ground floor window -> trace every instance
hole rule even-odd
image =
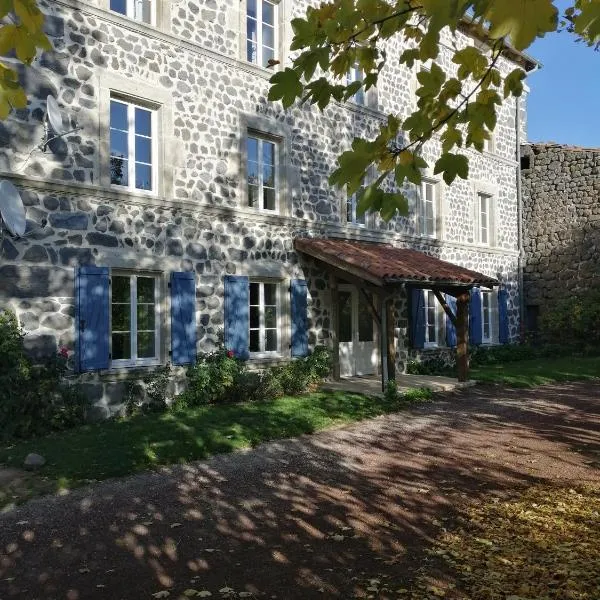
[[[256,354],[267,353],[274,353],[280,350],[278,330],[280,308],[279,301],[278,284],[265,282],[250,282],[249,299],[250,318],[249,322],[250,326],[249,347],[250,353]]]
[[[111,281],[111,358],[113,366],[132,366],[156,363],[159,359],[159,304],[158,299],[159,291],[158,278],[150,275],[128,274],[112,274]]]
[[[492,295],[492,290],[481,290],[481,297],[482,321],[482,339],[483,343],[491,343],[493,336],[493,323],[492,318],[493,318]]]
[[[430,290],[425,290],[424,306],[425,316],[425,346],[438,346],[438,321],[437,317],[438,313],[437,306],[437,301],[434,292]]]

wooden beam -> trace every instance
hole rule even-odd
[[[458,379],[461,383],[468,381],[469,375],[468,342],[468,323],[470,294],[466,292],[457,297],[457,322],[456,326],[457,334],[457,357]]]
[[[396,374],[396,359],[395,336],[395,330],[394,307],[393,297],[389,297],[386,304],[387,312],[387,335],[388,349],[387,353],[388,359],[388,380],[395,380]]]
[[[377,324],[378,328],[382,327],[381,326],[381,318],[376,309],[374,305],[371,297],[370,297],[365,289],[361,287],[360,290],[366,302],[367,307],[373,318]]]
[[[331,273],[329,278],[331,295],[331,327],[333,347],[332,365],[333,377],[336,381],[340,379],[340,367],[339,344],[339,291],[337,279]]]
[[[438,290],[433,290],[435,296],[441,305],[447,315],[456,329],[457,323],[456,316],[450,308],[441,292]]]
[[[353,284],[360,288],[364,288],[373,293],[380,293],[381,287],[375,285],[368,280],[363,279],[358,276],[338,268],[335,266],[322,261],[317,265],[331,275],[334,275],[338,280]]]

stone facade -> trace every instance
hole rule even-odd
[[[527,312],[530,318],[529,329],[536,329],[536,318],[556,302],[572,295],[581,296],[590,288],[600,286],[600,149],[588,149],[548,143],[523,145],[521,151],[523,191],[524,241],[524,290]]]
[[[0,171],[21,189],[27,213],[27,233],[19,240],[4,234],[0,259],[0,297],[3,305],[15,310],[27,333],[27,344],[39,357],[61,345],[74,346],[74,269],[81,264],[167,274],[171,271],[195,271],[197,286],[198,351],[213,350],[223,329],[223,275],[232,274],[308,279],[309,289],[310,344],[330,342],[330,296],[324,271],[293,251],[293,238],[299,235],[332,236],[382,242],[414,248],[497,278],[509,289],[510,339],[516,339],[519,331],[518,246],[516,163],[516,104],[510,99],[501,109],[492,152],[469,151],[471,179],[446,186],[429,174],[438,191],[438,240],[418,235],[415,189],[410,214],[387,223],[372,215],[366,228],[346,223],[345,194],[327,184],[337,155],[349,147],[355,136],[371,136],[388,112],[407,114],[413,103],[415,71],[388,66],[368,106],[332,103],[325,111],[297,106],[286,111],[266,100],[272,71],[245,62],[245,1],[159,0],[156,27],[145,25],[108,10],[108,1],[41,0],[55,52],[43,54],[22,76],[31,102],[0,126]],[[158,107],[158,188],[156,194],[122,190],[109,184],[109,101],[114,93]],[[278,137],[281,147],[279,214],[268,214],[247,206],[245,172],[245,147],[248,128]],[[115,370],[83,375],[95,405],[108,415],[119,409],[119,387],[135,370]],[[47,152],[30,152],[42,137],[46,95],[55,96],[72,125],[80,130],[50,144]],[[494,245],[478,244],[475,233],[475,201],[478,190],[489,193],[493,201]],[[304,13],[309,2],[282,0],[279,7],[281,63],[286,64],[292,17]],[[403,371],[408,356],[406,301],[399,299],[398,362]],[[449,73],[455,70],[449,38],[438,61]],[[440,150],[439,140],[433,139],[425,148],[426,158],[433,159]],[[403,48],[391,41],[387,50],[392,66]],[[498,62],[504,74],[514,67],[507,59]],[[460,36],[460,44],[473,44],[471,38]],[[160,356],[168,361],[167,341]]]

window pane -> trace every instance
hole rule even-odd
[[[274,26],[274,17],[275,9],[273,4],[264,0],[263,0],[262,11],[263,9],[262,18],[263,23],[267,23]]]
[[[125,304],[112,304],[111,316],[112,318],[112,331],[117,332],[129,332],[131,328],[130,319],[130,303]]]
[[[482,229],[481,234],[481,241],[482,243],[486,243],[488,242],[488,238],[487,229]]]
[[[435,325],[430,325],[428,328],[428,341],[431,343],[435,343],[437,340],[436,333],[436,329]]]
[[[130,303],[130,278],[125,276],[113,276],[111,281],[112,289],[112,302],[123,302]]]
[[[275,351],[278,349],[277,336],[277,329],[271,329],[266,331],[266,336],[265,351]]]
[[[248,175],[248,183],[252,185],[258,185],[259,181],[259,167],[258,163],[253,161],[249,161],[247,166],[248,172],[247,177]]]
[[[351,197],[347,199],[346,206],[346,214],[347,222],[351,224],[354,220],[353,208],[354,204],[354,197]]]
[[[126,15],[126,8],[127,0],[110,0],[110,9],[119,13]]]
[[[258,141],[256,138],[248,137],[247,144],[247,154],[248,162],[252,161],[258,164]]]
[[[274,60],[275,55],[274,50],[263,46],[262,53],[263,54],[262,61],[262,66],[266,68],[269,67],[269,62],[270,60]]]
[[[359,303],[359,341],[373,341],[374,337],[373,322],[373,318],[365,302],[361,300]]]
[[[115,128],[126,131],[128,130],[128,126],[127,105],[117,101],[111,99],[110,108],[110,127]]]
[[[135,170],[136,188],[146,190],[152,190],[152,166],[136,163]]]
[[[111,157],[110,160],[111,184],[127,186],[128,184],[128,160]]]
[[[269,187],[275,187],[275,172],[274,167],[267,165],[263,165],[263,182],[264,186]]]
[[[250,330],[250,334],[249,347],[250,352],[256,352],[260,351],[259,340],[259,331],[257,330]]]
[[[360,105],[364,105],[365,104],[365,100],[364,89],[361,88],[355,95],[354,98],[355,102]]]
[[[265,328],[277,328],[277,312],[275,306],[267,306],[264,311],[265,315]]]
[[[110,151],[111,155],[116,156],[128,158],[128,134],[119,130],[111,129],[110,132]]]
[[[139,21],[146,23],[151,24],[152,20],[152,0],[134,0],[135,12],[134,18]]]
[[[152,115],[151,111],[142,108],[136,107],[135,110],[135,134],[151,137],[152,133]]]
[[[266,165],[275,165],[275,144],[267,141],[263,141],[263,163]]]
[[[253,305],[258,305],[259,303],[259,290],[260,284],[258,283],[250,283],[250,304]]]
[[[258,328],[260,324],[260,310],[258,306],[251,306],[250,309],[250,327],[253,328]]]
[[[155,303],[155,279],[151,277],[137,277],[137,301],[140,303]]]
[[[250,17],[256,18],[257,16],[257,9],[256,4],[257,0],[247,0],[247,15]]]
[[[152,144],[151,139],[143,137],[137,136],[135,138],[135,154],[136,161],[152,164]]]
[[[263,201],[264,199],[263,208],[266,210],[272,210],[272,211],[276,210],[276,199],[275,190],[270,188],[264,188]]]
[[[138,304],[137,309],[137,327],[138,331],[155,331],[155,304]]]
[[[263,25],[263,38],[262,42],[264,46],[267,46],[274,49],[275,44],[275,40],[274,27],[267,25]]]
[[[138,332],[137,337],[137,352],[138,358],[152,358],[156,356],[155,347],[155,335],[154,331],[148,331],[144,332]]]
[[[248,205],[251,207],[257,207],[258,205],[258,187],[253,185],[249,185],[248,188]]]
[[[275,305],[277,296],[277,288],[276,284],[264,284],[264,295],[265,305]]]
[[[252,63],[258,63],[257,44],[250,41],[248,41],[247,44],[247,60]]]
[[[112,333],[112,359],[114,360],[131,359],[131,339],[129,333]]]
[[[247,39],[252,42],[256,42],[257,40],[257,23],[258,22],[253,19],[247,19]]]
[[[352,342],[352,295],[348,292],[339,292],[339,303],[340,307],[339,320],[340,329],[339,340],[341,342]]]

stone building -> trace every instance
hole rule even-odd
[[[600,287],[600,149],[591,149],[548,143],[524,144],[521,149],[521,159],[523,190],[524,244],[524,297],[527,330],[532,333],[538,331],[538,318],[544,311],[570,296],[583,297],[588,290]]]
[[[410,214],[385,223],[376,215],[356,216],[356,201],[327,183],[337,157],[358,135],[369,137],[390,111],[406,116],[413,105],[416,71],[394,65],[402,49],[396,40],[388,44],[389,65],[375,90],[320,112],[315,108],[295,106],[286,111],[266,99],[273,70],[264,67],[272,57],[287,64],[292,18],[305,13],[309,0],[41,0],[55,52],[44,53],[23,76],[30,104],[0,125],[0,171],[21,190],[28,223],[25,236],[16,240],[4,231],[0,259],[0,300],[16,312],[25,329],[27,348],[40,359],[65,344],[71,352],[75,376],[86,385],[95,417],[117,412],[125,381],[165,363],[186,364],[198,352],[214,350],[220,339],[257,366],[287,360],[322,342],[339,350],[341,375],[368,374],[383,368],[382,353],[403,373],[409,358],[424,353],[447,352],[453,332],[433,292],[410,292],[431,287],[435,271],[399,281],[387,303],[389,338],[386,348],[376,309],[383,294],[359,272],[350,278],[349,260],[336,265],[294,247],[298,238],[325,238],[411,249],[476,272],[445,282],[454,285],[490,284],[477,295],[471,331],[474,343],[516,340],[519,329],[519,245],[517,183],[517,130],[525,130],[525,110],[510,98],[501,109],[494,138],[483,153],[468,150],[471,177],[448,186],[428,172],[421,189],[412,189]],[[63,112],[63,125],[81,129],[50,143],[46,152],[32,151],[42,138],[47,95],[55,96]],[[499,59],[499,69],[506,74],[516,62],[531,70],[533,61],[513,52]],[[437,63],[453,73],[451,43],[446,39]],[[436,138],[424,148],[430,162],[440,149]],[[480,43],[466,33],[459,33],[460,45]],[[420,305],[409,311],[411,293]]]

